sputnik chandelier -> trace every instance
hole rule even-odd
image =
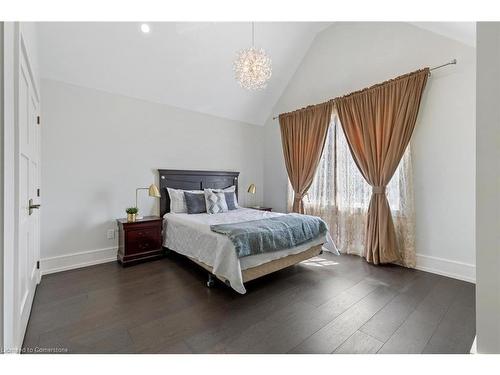
[[[233,67],[235,78],[242,87],[249,90],[260,90],[265,88],[272,74],[272,63],[270,58],[262,48],[255,48],[254,40],[254,24],[252,21],[252,46],[249,48],[240,50],[233,64]]]

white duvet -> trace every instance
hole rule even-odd
[[[244,208],[239,208],[228,212],[217,214],[206,214],[166,213],[164,217],[163,246],[183,255],[193,258],[213,268],[213,273],[228,280],[232,288],[243,295],[246,291],[242,279],[242,270],[254,267],[270,261],[301,252],[313,246],[326,242],[324,249],[338,254],[329,234],[320,237],[296,247],[274,252],[237,258],[234,246],[228,237],[211,231],[209,225],[242,222],[278,216],[283,214]]]

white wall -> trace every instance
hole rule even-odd
[[[454,58],[458,59],[459,64],[434,72],[428,82],[415,132],[412,141],[415,195],[418,266],[423,269],[469,280],[475,280],[475,266],[474,236],[475,212],[475,49],[471,47],[408,24],[400,23],[338,23],[318,34],[308,53],[274,109],[274,114],[292,110],[342,95],[426,66],[440,65]],[[278,122],[269,119],[265,126],[265,159],[264,176],[265,186],[264,203],[282,211],[286,209],[287,178],[282,153]]]
[[[232,121],[118,95],[50,80],[42,80],[42,211],[42,232],[41,265],[43,273],[116,258],[117,239],[107,240],[107,230],[116,228],[115,219],[125,216],[124,208],[135,205],[135,187],[146,187],[155,181],[158,185],[157,169],[195,169],[240,171],[240,203],[245,204],[247,186],[253,182],[259,187],[257,199],[260,203],[263,183],[262,167],[263,163],[262,127]],[[158,214],[158,200],[147,196],[147,192],[141,192],[139,206],[142,214]]]
[[[476,179],[477,199],[476,214],[477,281],[476,288],[476,308],[477,352],[482,353],[500,353],[500,236],[499,232],[500,222],[500,109],[498,101],[500,90],[500,23],[478,23],[477,28],[477,109],[476,126],[477,170]]]

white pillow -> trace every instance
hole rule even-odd
[[[207,213],[212,214],[222,213],[228,211],[228,207],[226,201],[224,191],[220,190],[206,189],[204,190]]]
[[[170,213],[187,213],[187,206],[184,193],[185,192],[195,193],[200,194],[204,194],[203,190],[185,190],[179,189],[167,188],[168,193],[170,198]]]

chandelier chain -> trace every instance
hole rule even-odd
[[[252,47],[255,47],[255,37],[254,26],[254,22],[252,22]]]

